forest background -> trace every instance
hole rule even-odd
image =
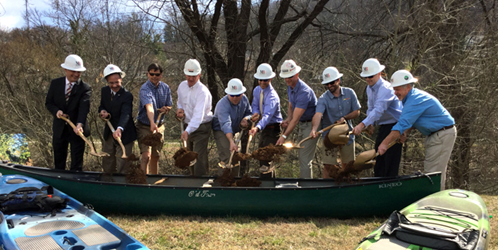
[[[386,66],[386,80],[398,69],[408,69],[420,80],[415,86],[436,96],[455,118],[458,134],[448,169],[448,187],[469,189],[482,193],[496,193],[498,188],[496,163],[498,159],[497,128],[498,117],[495,113],[498,103],[496,81],[498,77],[498,16],[496,0],[391,0],[377,1],[355,0],[282,0],[278,1],[224,0],[125,1],[117,0],[50,0],[51,8],[47,12],[29,8],[29,0],[24,0],[26,27],[0,31],[0,136],[0,158],[43,167],[53,167],[51,117],[43,104],[51,80],[64,75],[60,65],[69,53],[82,56],[86,69],[81,78],[93,88],[91,108],[88,118],[92,133],[91,139],[97,146],[101,142],[104,124],[97,115],[100,98],[100,89],[107,84],[101,80],[103,68],[109,63],[117,64],[127,75],[122,84],[135,95],[134,117],[138,110],[138,89],[147,80],[146,69],[151,62],[158,62],[165,69],[163,80],[171,87],[176,110],[176,90],[180,82],[184,80],[183,65],[190,58],[198,58],[203,68],[201,81],[207,85],[213,96],[213,111],[218,100],[223,97],[227,82],[232,78],[241,78],[248,90],[245,94],[252,100],[252,90],[257,84],[253,77],[258,64],[269,63],[277,73],[283,60],[292,59],[303,68],[299,77],[312,87],[318,97],[327,90],[321,84],[320,74],[328,66],[335,66],[344,74],[342,86],[355,89],[362,106],[361,115],[353,124],[359,123],[365,116],[367,106],[366,83],[359,75],[362,63],[373,56]],[[165,139],[169,142],[160,161],[160,174],[187,174],[174,166],[171,156],[179,146],[180,130],[178,122],[169,114],[166,120]],[[404,146],[400,174],[409,174],[423,169],[424,150],[423,135],[414,132]],[[284,177],[298,177],[297,152],[293,152],[279,167],[276,175]],[[277,76],[272,82],[280,97],[283,114],[286,118],[288,100],[285,81]],[[373,137],[363,136],[357,137],[357,153],[372,148]],[[85,170],[100,170],[101,160],[90,155],[85,155]],[[218,163],[215,142],[210,140],[210,167],[213,172]],[[314,163],[314,176],[321,176],[321,159],[317,152]],[[243,170],[256,175],[257,162],[249,160]],[[133,4],[136,12],[124,12],[124,4]],[[251,150],[255,150],[257,144],[251,144]],[[295,134],[290,139],[297,141]],[[363,175],[372,175],[366,170]]]

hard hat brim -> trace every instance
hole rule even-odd
[[[84,67],[80,67],[82,68],[77,69],[70,67],[66,66],[64,62],[62,65],[61,63],[61,67],[65,69],[73,71],[82,72],[86,71],[86,68]]]
[[[241,90],[237,92],[232,92],[228,90],[230,89],[226,88],[225,90],[225,93],[229,95],[237,95],[245,93],[247,89],[246,90],[246,86],[245,88],[243,85]]]
[[[102,79],[102,81],[107,81],[106,78],[107,77],[113,74],[119,74],[121,75],[121,79],[123,79],[126,75],[126,73],[121,71],[122,72],[113,72],[104,76]]]
[[[380,70],[378,72],[374,73],[369,73],[361,72],[360,75],[362,77],[367,77],[372,76],[381,72],[385,69],[385,65],[380,65]]]
[[[395,84],[391,84],[391,86],[392,88],[401,86],[406,85],[411,83],[415,83],[419,81],[418,80],[417,78],[413,78],[411,81],[407,81]]]
[[[296,70],[293,72],[291,72],[285,73],[281,71],[279,75],[282,78],[288,78],[293,76],[297,74],[301,71],[301,67],[296,65]]]
[[[201,72],[202,70],[197,71],[199,72],[190,72],[186,70],[184,70],[184,74],[188,76],[199,76],[197,75],[201,74]]]
[[[343,75],[344,74],[340,73],[339,74],[336,78],[332,80],[322,81],[322,85],[324,85],[337,80],[338,79],[340,79]]]
[[[259,73],[254,74],[254,78],[258,79],[259,80],[265,80],[274,78],[276,75],[273,71],[270,76],[264,76],[257,74]]]

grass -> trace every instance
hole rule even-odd
[[[121,216],[113,215],[108,218],[151,249],[338,249],[353,249],[362,238],[384,222],[385,217],[373,218],[357,218],[342,220],[330,218],[285,218],[273,217],[265,219],[239,216],[232,217],[166,216]],[[489,214],[497,216],[490,219],[491,235],[489,250],[498,249],[498,237],[493,237],[493,230],[498,224],[498,195],[481,195],[487,205]]]

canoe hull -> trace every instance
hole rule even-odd
[[[309,183],[308,187],[292,188],[253,187],[204,187],[166,186],[107,183],[90,180],[79,179],[60,177],[56,171],[30,167],[23,167],[6,164],[0,164],[0,172],[7,174],[23,174],[43,181],[65,192],[84,203],[90,203],[100,213],[151,214],[201,215],[213,216],[244,215],[263,217],[270,216],[311,216],[343,218],[388,215],[392,210],[399,209],[427,195],[439,191],[440,174],[433,174],[417,176],[409,176],[392,179],[380,179],[372,178],[361,180],[356,184],[323,185],[326,181],[320,180],[278,179],[274,182],[294,182]],[[169,176],[169,178],[184,178],[187,182],[187,177]],[[85,173],[87,177],[91,179],[92,174]]]

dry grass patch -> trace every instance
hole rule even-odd
[[[113,215],[108,218],[151,249],[276,249],[329,249],[334,250],[353,249],[360,240],[384,222],[385,218],[364,218],[343,220],[328,218],[281,218],[277,217],[265,218],[256,218],[240,216],[223,218],[219,217],[179,216],[123,216]],[[487,205],[490,215],[498,215],[498,196],[482,195]],[[489,249],[498,249],[498,237],[494,237],[493,229],[498,226],[497,218],[490,219],[492,231]]]

